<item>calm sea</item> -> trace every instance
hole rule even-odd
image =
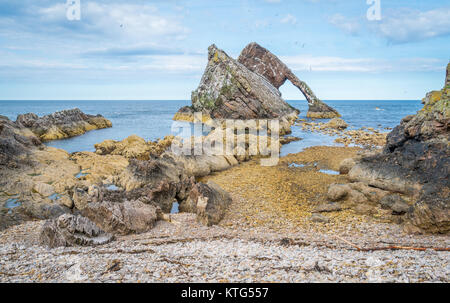
[[[64,149],[69,152],[84,151],[94,151],[94,144],[101,142],[106,139],[121,140],[133,134],[140,136],[148,140],[156,140],[172,133],[171,129],[173,116],[180,107],[191,104],[189,100],[169,101],[155,101],[150,101],[0,101],[0,115],[6,116],[14,121],[18,114],[33,112],[40,116],[64,109],[79,108],[84,112],[90,114],[101,114],[113,122],[113,127],[109,129],[95,130],[78,137],[50,142],[46,145]],[[364,126],[379,129],[396,126],[404,116],[416,113],[422,106],[420,100],[388,101],[369,101],[365,100],[355,101],[332,101],[325,101],[341,113],[344,120],[353,128],[359,128]],[[293,126],[293,135],[303,138],[302,141],[292,143],[283,147],[282,155],[298,152],[306,147],[318,145],[333,145],[334,137],[301,131],[299,127]],[[299,118],[305,118],[307,110],[307,102],[301,100],[287,101],[302,112]]]

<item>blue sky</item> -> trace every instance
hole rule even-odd
[[[370,7],[365,0],[188,0],[137,0],[123,1],[81,0],[81,21],[67,21],[65,0],[0,0],[0,100],[119,99],[190,99],[190,93],[197,87],[206,64],[207,48],[212,42],[236,58],[248,42],[256,41],[277,55],[323,99],[420,99],[429,91],[443,87],[445,68],[450,58],[450,0],[419,1],[415,0],[380,0],[382,20],[369,22],[365,14]],[[300,92],[287,82],[281,89],[285,99],[304,99]]]

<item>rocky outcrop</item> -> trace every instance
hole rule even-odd
[[[196,213],[197,215],[197,220],[204,225],[209,226],[217,224],[221,221],[225,214],[227,209],[232,201],[231,196],[212,181],[210,181],[206,184],[197,182],[190,192],[187,200],[179,205],[180,211]]]
[[[349,177],[351,181],[365,184],[371,188],[382,190],[387,194],[400,194],[403,199],[410,202],[408,207],[401,203],[397,203],[393,210],[396,214],[400,215],[404,213],[405,229],[409,232],[421,232],[448,233],[450,229],[450,144],[450,105],[448,81],[448,76],[450,68],[450,63],[447,68],[446,86],[439,94],[433,93],[429,94],[423,99],[424,107],[415,115],[405,117],[397,127],[388,135],[385,149],[380,153],[358,159],[356,163],[349,172]],[[385,200],[382,205],[388,205]],[[382,196],[377,202],[381,203]]]
[[[133,135],[121,141],[107,140],[103,142],[95,145],[96,153],[100,155],[119,155],[123,156],[128,159],[148,160],[152,157],[156,157],[159,156],[167,150],[171,145],[174,136],[167,136],[163,139],[156,142],[146,141],[142,138],[135,135]]]
[[[80,109],[76,108],[77,109],[65,110],[41,117],[38,117],[35,113],[30,113],[18,116],[15,124],[29,129],[42,141],[48,141],[68,138],[81,135],[90,130],[106,128],[112,127],[112,123],[108,120],[100,115],[95,116],[83,113]]]
[[[40,140],[30,131],[24,127],[18,125],[4,116],[0,116],[0,167],[13,168],[11,169],[17,168],[21,165],[29,165],[30,163],[26,157],[30,154],[30,150],[41,144]]]
[[[62,215],[56,219],[47,221],[43,227],[40,236],[40,240],[41,244],[52,248],[56,247],[83,246],[93,246],[102,245],[111,242],[114,238],[114,236],[105,232],[88,219],[84,217],[71,215]]]
[[[203,112],[208,114],[212,119],[245,119],[280,118],[284,116],[297,115],[298,111],[283,100],[279,91],[267,79],[260,75],[253,72],[243,65],[227,55],[225,52],[213,45],[208,48],[208,64],[201,80],[199,87],[192,94],[192,106],[189,108],[182,108],[175,118],[190,117],[193,112]]]
[[[139,201],[126,201],[122,203],[118,203],[103,201],[104,202],[90,203],[84,208],[82,212],[83,215],[107,232],[115,234],[125,235],[133,233],[141,233],[146,232],[153,228],[158,218],[157,208],[151,205],[145,204]]]
[[[314,118],[320,118],[324,119],[340,117],[340,114],[335,110],[317,98],[313,92],[307,84],[299,79],[279,58],[269,51],[256,43],[251,43],[245,47],[239,56],[238,61],[252,71],[264,77],[274,86],[278,89],[288,80],[302,92],[308,102],[309,108],[307,115],[307,117]]]

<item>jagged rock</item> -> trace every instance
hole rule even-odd
[[[114,239],[113,235],[106,233],[88,219],[84,217],[65,214],[53,220],[48,220],[43,227],[40,236],[40,240],[41,244],[52,248],[61,246],[65,247],[72,246],[91,246],[102,245],[110,242]]]
[[[148,161],[130,160],[130,164],[126,170],[120,175],[120,185],[128,191],[123,193],[124,199],[132,200],[136,200],[142,197],[146,198],[148,202],[160,207],[163,212],[167,213],[171,211],[173,202],[177,200],[181,201],[187,198],[187,194],[195,182],[193,176],[188,174],[182,162],[176,161],[177,158],[170,154],[163,154],[162,156]]]
[[[197,183],[192,189],[187,200],[185,202],[181,203],[179,209],[183,212],[188,212],[197,213],[197,220],[201,223],[207,226],[218,224],[224,216],[227,209],[232,201],[231,196],[212,181],[210,181],[206,184],[202,183]]]
[[[432,92],[423,99],[424,106],[417,114],[405,117],[401,122],[387,137],[386,146],[382,153],[371,156],[364,157],[349,171],[349,178],[355,182],[363,182],[369,185],[383,190],[408,196],[415,203],[411,208],[402,203],[396,205],[396,213],[400,214],[406,211],[407,222],[405,227],[406,231],[423,232],[432,232],[447,233],[450,229],[450,169],[450,103],[448,81],[450,67],[449,63],[447,70],[446,86],[438,93]]]
[[[126,235],[132,233],[141,233],[146,232],[153,228],[158,218],[158,212],[156,207],[145,204],[139,201],[126,201],[122,203],[103,201],[105,202],[90,203],[82,210],[82,214],[89,219],[94,222],[104,230],[115,234]]]
[[[208,64],[205,71],[199,86],[192,94],[192,105],[190,110],[183,108],[177,115],[178,117],[187,116],[191,113],[196,112],[207,112],[212,119],[240,119],[279,118],[290,115],[297,115],[298,111],[283,100],[279,91],[264,77],[251,71],[243,65],[230,57],[223,51],[219,49],[214,45],[211,45],[208,50]]]
[[[47,141],[68,138],[80,135],[90,130],[106,128],[113,126],[111,122],[100,115],[94,116],[83,113],[80,109],[76,108],[77,109],[65,110],[41,117],[31,113],[18,116],[16,120],[17,125],[28,128],[42,141]]]
[[[319,99],[315,95],[306,83],[298,79],[290,69],[277,57],[269,51],[256,43],[251,43],[246,46],[239,56],[238,61],[252,71],[264,77],[274,86],[278,89],[288,80],[302,92],[308,102],[309,108],[307,116],[311,118],[331,118],[340,117],[339,113],[334,109],[324,103]]]

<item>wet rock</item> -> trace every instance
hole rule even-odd
[[[197,213],[197,220],[201,223],[207,226],[218,224],[224,216],[228,207],[232,201],[231,196],[212,181],[210,181],[206,184],[202,183],[197,183],[192,189],[187,200],[180,204],[180,211]]]
[[[342,208],[340,204],[336,203],[323,203],[325,204],[320,204],[314,208],[313,213],[332,212],[337,212],[342,210]]]
[[[66,214],[56,218],[58,219],[48,220],[43,227],[40,236],[40,240],[41,244],[52,248],[61,246],[65,247],[72,246],[93,246],[102,245],[110,242],[114,239],[113,235],[106,233],[88,219],[84,217]]]
[[[288,80],[299,89],[308,101],[309,109],[307,116],[311,118],[332,118],[340,116],[338,112],[318,99],[306,83],[297,78],[289,68],[277,57],[269,51],[256,43],[251,43],[246,46],[239,56],[238,61],[252,71],[266,78],[274,87],[279,88]]]
[[[154,206],[145,204],[139,201],[126,201],[122,203],[103,201],[105,202],[90,203],[82,210],[82,214],[106,231],[111,233],[123,235],[134,233],[141,233],[146,232],[153,228],[158,218],[158,210]]]

